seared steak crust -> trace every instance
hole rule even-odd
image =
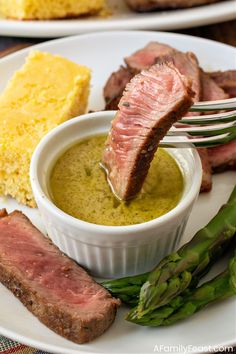
[[[153,10],[173,8],[186,8],[203,5],[213,3],[218,1],[220,0],[126,0],[127,3],[131,9],[140,12],[153,11]]]
[[[0,215],[0,280],[41,322],[60,335],[77,343],[85,343],[102,334],[114,321],[119,301],[113,298],[103,287],[98,284],[80,267],[66,256],[48,239],[41,234],[21,212],[16,211],[8,215],[6,210],[1,210]]]
[[[193,103],[192,98],[193,93],[190,82],[183,76],[179,72],[172,63],[164,63],[162,64],[157,64],[135,76],[127,86],[119,105],[119,109],[112,123],[112,128],[109,134],[106,147],[103,158],[103,164],[107,172],[109,181],[115,193],[120,199],[127,200],[132,198],[140,191],[159,142],[166,134],[172,124],[182,117],[188,110]]]

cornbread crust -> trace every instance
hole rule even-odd
[[[22,1],[14,0],[0,0],[0,11],[3,16],[8,18],[12,18],[21,20],[48,19],[62,18],[77,17],[83,15],[90,15],[95,14],[104,9],[105,4],[105,0],[48,0],[45,6],[45,0],[20,0]]]
[[[24,65],[13,77],[9,82],[4,92],[0,97],[0,194],[11,196],[21,203],[34,207],[35,203],[30,185],[29,172],[30,162],[32,154],[36,146],[44,135],[49,131],[61,123],[73,117],[77,116],[86,112],[90,85],[90,70],[83,66],[78,65],[62,57],[36,51],[32,51],[28,57]]]

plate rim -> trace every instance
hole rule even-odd
[[[82,19],[66,20],[34,21],[23,21],[7,19],[0,19],[0,31],[1,35],[13,35],[19,37],[39,37],[43,38],[58,37],[86,33],[95,31],[116,30],[136,30],[141,29],[169,30],[189,28],[209,24],[217,23],[231,20],[236,18],[236,14],[234,14],[234,0],[228,0],[191,8],[183,9],[170,10],[152,13],[140,14],[134,14],[134,18],[124,18],[120,17],[111,19],[92,19],[80,20]]]
[[[136,34],[145,35],[158,35],[162,36],[163,35],[169,37],[183,38],[190,39],[196,42],[203,43],[203,42],[208,43],[213,45],[217,45],[222,47],[222,49],[227,48],[236,52],[236,48],[229,44],[224,43],[214,40],[206,38],[202,38],[197,36],[186,34],[179,33],[175,33],[170,31],[157,31],[135,30],[120,30],[118,31],[114,30],[112,31],[104,31],[85,33],[81,34],[77,34],[66,37],[59,38],[48,40],[35,44],[29,46],[12,53],[0,58],[0,65],[18,56],[23,55],[27,53],[32,50],[39,49],[42,47],[49,47],[54,44],[60,44],[62,43],[76,40],[80,38],[86,39],[86,37],[90,38],[99,36],[100,37],[113,36],[117,36],[129,34],[136,36]],[[47,48],[44,49],[47,50]]]
[[[25,340],[25,337],[21,335],[15,336],[13,332],[7,332],[7,330],[5,335],[3,330],[3,332],[2,333],[2,328],[0,325],[0,334],[7,338],[17,342],[35,349],[45,351],[49,353],[56,354],[97,354],[100,352],[82,351],[75,349],[64,349],[63,347],[63,353],[62,351],[58,352],[59,347],[57,347],[53,345],[48,344],[44,345],[43,346],[41,342],[34,340]],[[235,347],[236,345],[236,340],[234,344],[227,342],[222,343],[218,346],[223,348],[230,347]],[[193,351],[189,352],[184,352],[187,354],[206,354],[205,352],[199,351]],[[171,351],[172,354],[179,354],[181,353],[177,352]],[[131,354],[127,352],[126,352],[122,352],[122,354]],[[148,352],[144,352],[141,354],[149,354]],[[77,344],[78,347],[82,345]],[[99,353],[102,354],[102,352]]]

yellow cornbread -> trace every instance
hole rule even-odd
[[[88,98],[90,86],[90,70],[87,68],[74,63],[62,57],[37,51],[32,51],[29,55],[24,65],[13,77],[9,82],[4,92],[0,97],[0,195],[9,195],[15,198],[20,202],[31,206],[35,205],[31,189],[29,177],[29,169],[32,153],[42,137],[50,130],[66,120],[86,112]]]
[[[0,11],[3,16],[9,18],[13,18],[22,20],[39,19],[51,19],[56,18],[77,17],[81,15],[94,14],[98,12],[104,8],[105,0],[42,0],[0,0]]]

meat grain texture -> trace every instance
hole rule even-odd
[[[66,256],[31,224],[28,218],[18,211],[9,214],[4,210],[0,210],[0,281],[42,322],[53,331],[66,338],[77,343],[83,343],[88,342],[97,337],[107,330],[114,321],[119,301],[114,298],[101,286],[90,277],[87,272]]]
[[[115,194],[122,200],[128,200],[134,197],[141,189],[151,163],[158,146],[159,141],[164,137],[171,126],[187,112],[193,102],[192,98],[193,94],[190,81],[184,76],[183,77],[172,63],[155,64],[134,77],[127,86],[118,106],[119,109],[112,123],[112,127],[109,134],[103,158],[103,164],[107,172],[109,181]]]

